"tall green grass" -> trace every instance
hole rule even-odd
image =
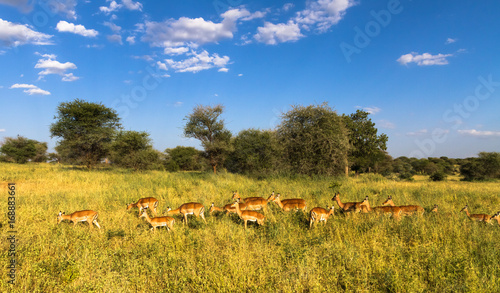
[[[475,183],[454,181],[442,182],[417,181],[413,182],[397,182],[374,176],[363,176],[341,180],[330,178],[272,178],[260,180],[231,174],[145,172],[137,173],[124,170],[86,170],[46,164],[34,165],[0,164],[0,191],[5,199],[0,202],[0,210],[5,214],[7,210],[7,182],[17,182],[17,273],[15,286],[7,284],[6,268],[0,279],[0,292],[164,292],[187,291],[231,292],[246,291],[257,292],[338,291],[371,292],[476,292],[497,291],[500,286],[500,268],[498,264],[500,226],[471,222],[459,210],[467,203],[472,213],[492,214],[500,210],[500,183]],[[419,204],[428,210],[435,204],[439,205],[440,214],[425,213],[423,217],[407,217],[398,222],[384,216],[362,215],[344,216],[336,211],[325,226],[321,224],[308,230],[308,215],[301,213],[282,213],[274,203],[269,203],[265,227],[249,224],[249,229],[244,230],[242,221],[235,215],[207,214],[212,201],[219,207],[229,203],[233,191],[237,190],[241,196],[268,196],[273,190],[284,198],[304,198],[308,203],[308,210],[316,206],[332,205],[333,192],[329,187],[334,180],[338,181],[342,201],[360,201],[368,194],[372,206],[378,205],[391,194],[396,204]],[[183,226],[180,215],[176,217],[175,232],[169,233],[163,228],[152,234],[149,224],[138,217],[137,208],[126,212],[126,204],[148,196],[156,197],[160,202],[157,214],[164,215],[168,207],[176,208],[183,203],[193,201],[202,202],[206,208],[207,226],[201,220],[190,217],[188,226]],[[56,215],[60,210],[68,213],[85,209],[98,211],[101,230],[84,223],[76,225],[66,222],[56,225]],[[8,229],[6,217],[1,217],[2,251],[6,251]],[[7,253],[1,253],[0,262],[5,269],[9,259]]]

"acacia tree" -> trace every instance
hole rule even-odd
[[[209,162],[215,174],[217,170],[217,167],[223,163],[231,149],[230,138],[231,140],[231,134],[229,130],[225,129],[224,121],[219,118],[222,113],[224,108],[221,104],[214,106],[208,106],[198,105],[194,108],[193,112],[186,117],[187,122],[184,128],[184,134],[186,137],[193,138],[200,140],[204,149],[204,155],[208,158]]]
[[[349,115],[343,115],[344,121],[349,132],[349,141],[351,145],[351,149],[349,153],[349,160],[351,167],[351,169],[357,172],[364,171],[370,172],[376,165],[385,159],[386,144],[388,139],[386,134],[377,135],[377,129],[375,125],[368,116],[369,112],[358,110],[354,113]]]
[[[347,155],[350,147],[346,129],[342,118],[325,103],[321,105],[315,106],[311,105],[306,107],[302,106],[293,106],[292,110],[282,115],[282,122],[277,128],[278,138],[283,148],[283,153],[292,171],[297,173],[310,175],[315,174],[336,175],[344,173],[347,162]]]
[[[115,110],[108,108],[101,104],[93,103],[77,99],[71,102],[62,102],[57,109],[57,115],[53,118],[58,120],[50,126],[51,137],[57,137],[61,138],[56,147],[63,160],[83,164],[90,168],[108,155],[112,139],[118,128],[120,127],[119,118]]]
[[[129,131],[119,131],[116,136],[111,146],[111,161],[118,166],[128,168],[133,168],[136,170],[152,169],[158,167],[160,160],[158,152],[153,149],[152,143],[147,132]]]
[[[29,161],[38,162],[43,162],[47,160],[47,154],[46,156],[47,146],[47,142],[40,142],[21,136],[17,136],[17,138],[7,137],[0,148],[0,153],[4,154],[4,160],[23,164]]]

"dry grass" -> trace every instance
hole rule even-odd
[[[229,203],[233,190],[238,190],[241,196],[267,196],[273,191],[281,193],[282,198],[305,198],[309,208],[331,205],[332,191],[329,186],[334,178],[278,178],[259,180],[233,174],[218,174],[149,172],[135,173],[122,170],[99,170],[89,171],[45,164],[35,165],[0,164],[0,192],[7,198],[7,182],[17,182],[17,265],[16,286],[7,285],[6,268],[0,283],[0,292],[147,292],[206,291],[228,292],[243,291],[272,292],[323,291],[386,292],[477,292],[496,291],[500,286],[500,268],[498,264],[500,226],[470,222],[459,210],[467,203],[472,212],[492,214],[500,210],[499,183],[431,182],[420,179],[414,182],[393,182],[374,176],[367,176],[341,181],[341,200],[361,200],[368,194],[372,206],[378,205],[391,194],[396,204],[418,204],[429,210],[435,203],[440,206],[440,215],[426,213],[423,217],[408,217],[396,222],[389,218],[370,215],[344,216],[336,212],[326,224],[308,230],[308,215],[300,213],[283,213],[271,202],[264,227],[251,224],[246,232],[237,216],[207,215],[211,201],[220,206]],[[206,206],[207,226],[201,220],[189,218],[189,227],[184,228],[178,215],[174,234],[162,229],[153,234],[144,219],[139,219],[137,208],[126,212],[126,204],[148,196],[156,197],[160,202],[157,215],[164,215],[168,206],[175,208],[185,202],[198,201]],[[99,212],[100,231],[83,222],[75,227],[67,222],[56,225],[56,216],[59,211],[71,212],[90,208]],[[8,235],[7,219],[2,217],[2,235]],[[5,268],[10,258],[3,253],[0,259]],[[5,252],[9,244],[4,236],[0,244]],[[0,203],[0,210],[7,212],[7,199]]]

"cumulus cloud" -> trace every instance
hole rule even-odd
[[[229,62],[230,58],[227,56],[220,57],[218,54],[213,54],[211,55],[205,50],[199,53],[192,51],[188,54],[192,57],[186,59],[177,61],[172,59],[166,59],[165,61],[168,66],[173,69],[177,72],[191,72],[195,73],[204,70],[210,69],[216,67],[221,68],[225,68]]]
[[[34,85],[30,84],[14,84],[9,88],[12,89],[25,89],[22,91],[30,95],[50,95],[51,93],[45,90],[43,90]]]
[[[128,9],[131,10],[135,10],[142,11],[142,9],[143,5],[139,2],[134,2],[131,0],[122,0],[123,5]]]
[[[123,44],[121,35],[117,34],[112,34],[114,35],[108,35],[107,37],[108,41],[113,43],[117,43],[121,45]]]
[[[308,1],[304,10],[297,12],[295,16],[286,23],[282,23],[274,24],[269,22],[265,22],[263,27],[259,27],[257,33],[253,36],[257,41],[272,45],[284,42],[296,41],[304,36],[301,31],[302,29],[308,31],[313,30],[319,33],[324,33],[343,18],[347,9],[355,5],[355,1],[351,0],[319,0],[315,1]],[[281,8],[286,11],[292,8],[294,4],[288,3]]]
[[[170,47],[168,47],[164,49],[164,53],[167,55],[179,55],[184,54],[190,51],[188,47],[178,47],[174,48]]]
[[[120,4],[119,4],[115,1],[111,1],[109,7],[104,6],[100,6],[99,9],[102,12],[106,14],[109,14],[113,12],[118,10],[119,9],[124,5]]]
[[[72,19],[76,20],[77,18],[76,12],[75,8],[77,4],[77,0],[48,0],[46,5],[47,5],[52,12],[65,15],[68,19]]]
[[[52,35],[41,33],[33,30],[29,27],[27,25],[17,24],[4,20],[0,18],[0,43],[8,47],[16,47],[22,45],[28,44],[41,45],[50,45],[53,43],[49,40],[52,38]]]
[[[67,32],[77,34],[86,37],[95,37],[99,34],[96,30],[92,29],[87,29],[82,25],[75,25],[75,24],[64,21],[59,21],[56,27],[56,29],[60,32]]]
[[[440,54],[434,55],[426,53],[419,55],[416,51],[411,53],[400,56],[397,60],[401,65],[406,65],[410,63],[415,63],[419,66],[444,65],[449,64],[447,58],[453,56],[453,54]]]
[[[298,24],[293,22],[294,21],[290,21],[286,24],[282,23],[277,24],[273,24],[269,22],[265,22],[264,27],[258,27],[258,33],[254,35],[255,40],[266,44],[273,45],[280,43],[292,41],[296,41],[305,36],[301,32]]]
[[[358,106],[355,108],[360,108],[369,113],[370,114],[376,114],[380,112],[381,110],[381,108],[375,106],[371,107],[362,107]]]
[[[127,42],[131,45],[135,44],[135,36],[128,36],[126,39]]]
[[[500,131],[483,131],[472,129],[470,130],[458,130],[458,133],[463,135],[481,138],[496,138],[500,137]]]
[[[32,1],[26,0],[0,0],[0,4],[3,4],[13,6],[17,8],[20,11],[24,13],[28,13],[32,11],[33,7],[33,3],[28,3]]]
[[[74,63],[68,62],[62,63],[54,59],[58,56],[51,54],[43,54],[41,60],[40,58],[34,68],[44,69],[39,73],[39,80],[43,78],[47,75],[53,74],[60,75],[63,81],[74,81],[80,78],[75,76],[74,77],[73,73],[67,73],[68,70],[77,69],[77,67]]]
[[[104,22],[103,24],[111,29],[112,31],[116,33],[120,32],[122,28],[119,26],[111,22]]]

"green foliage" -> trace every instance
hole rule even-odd
[[[232,172],[246,174],[270,174],[277,170],[280,164],[279,160],[281,156],[275,132],[271,131],[252,129],[248,129],[240,132],[232,141],[233,149],[226,163],[228,170]]]
[[[223,164],[228,155],[231,150],[231,146],[230,142],[231,136],[231,132],[225,128],[224,121],[219,118],[224,109],[222,105],[210,106],[197,105],[194,109],[193,112],[186,117],[187,122],[184,128],[184,134],[186,137],[193,138],[200,140],[205,150],[205,155],[208,159],[213,169],[214,173],[216,173],[217,167]]]
[[[172,149],[166,149],[165,152],[167,157],[165,163],[167,170],[173,172],[180,170],[187,171],[195,171],[204,170],[206,165],[205,163],[205,159],[202,152],[192,147],[178,146]]]
[[[118,128],[120,127],[119,118],[115,110],[108,108],[101,104],[93,103],[77,99],[71,102],[62,102],[57,109],[56,122],[51,125],[50,129],[51,133],[51,137],[57,137],[61,139],[56,147],[56,149],[64,161],[83,164],[90,168],[98,163],[109,154],[110,147],[113,136]]]
[[[349,132],[349,141],[352,147],[349,152],[349,161],[351,165],[351,169],[357,172],[369,172],[376,167],[377,163],[385,161],[386,155],[385,151],[387,150],[386,144],[389,138],[385,134],[377,135],[377,129],[374,124],[368,116],[368,112],[362,110],[358,110],[354,113],[349,115],[342,115],[343,119]]]
[[[438,171],[430,175],[430,180],[435,181],[445,181],[447,177],[447,174],[442,171]]]
[[[347,156],[349,149],[349,143],[347,130],[341,117],[325,103],[317,106],[310,105],[306,107],[302,106],[293,106],[292,110],[283,114],[281,123],[277,128],[278,139],[283,149],[284,157],[291,171],[295,173],[312,175],[313,174],[338,175],[344,173],[347,165]]]
[[[500,178],[500,153],[496,152],[480,152],[478,158],[469,158],[465,163],[461,165],[460,170],[461,175],[464,176],[465,181],[496,179]]]
[[[36,162],[45,162],[47,159],[47,142],[39,142],[35,140],[29,139],[22,136],[17,136],[17,138],[6,137],[1,147],[0,146],[0,151],[3,155],[3,160],[7,162],[14,162],[23,164],[29,161]]]
[[[111,146],[111,161],[118,166],[128,168],[133,168],[137,170],[157,169],[161,165],[159,152],[155,151],[152,146],[151,141],[147,132],[129,131],[119,131],[116,136]]]

